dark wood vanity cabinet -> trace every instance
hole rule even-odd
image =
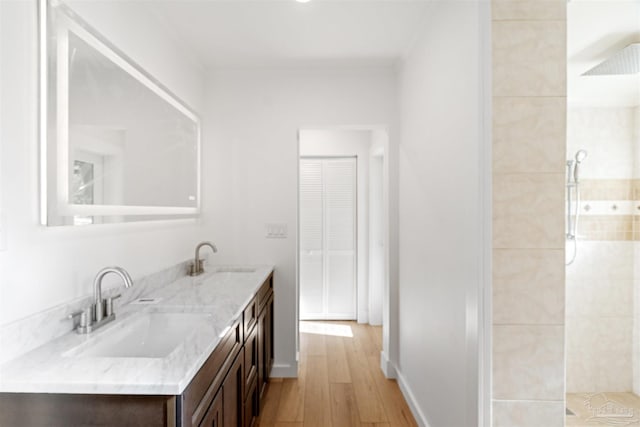
[[[0,427],[54,427],[87,426],[119,426],[136,427],[159,426],[176,426],[176,396],[108,395],[31,393],[0,393]]]
[[[82,426],[89,425],[112,426],[215,427],[254,427],[260,411],[262,396],[269,377],[273,361],[273,336],[274,332],[273,313],[273,276],[271,273],[254,297],[221,340],[182,394],[177,396],[111,395],[18,393],[0,393],[0,426]]]
[[[243,349],[243,341],[242,322],[240,318],[234,324],[205,362],[184,392],[177,400],[178,425],[185,427],[194,427],[199,426],[214,398],[222,388],[229,372],[238,356],[242,359]]]
[[[199,426],[206,427],[223,427],[223,390],[220,390],[216,395],[213,400],[204,417]]]
[[[245,391],[244,414],[244,427],[253,427],[260,412],[262,400],[262,396],[267,384],[273,361],[273,283],[271,275],[261,287],[256,296],[245,311],[245,315],[250,316],[248,320],[245,316],[245,325],[249,325],[249,329],[245,331]]]
[[[267,383],[273,362],[273,276],[270,275],[243,311],[242,317],[237,320],[202,367],[178,401],[179,427],[253,427],[259,414],[261,396]]]
[[[223,397],[223,426],[228,427],[243,427],[243,418],[244,386],[245,367],[244,360],[244,350],[237,357],[228,374],[227,375],[222,387]],[[210,427],[209,423],[204,425]]]
[[[273,291],[268,296],[268,297],[258,318],[258,366],[257,387],[260,398],[264,394],[273,363],[274,356],[273,339],[273,332],[274,328],[273,319]]]

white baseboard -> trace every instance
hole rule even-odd
[[[395,379],[396,377],[396,370],[395,365],[388,358],[385,352],[381,350],[380,355],[380,366],[382,371],[386,378]]]
[[[276,378],[296,378],[298,375],[298,365],[296,361],[295,363],[291,364],[273,364],[270,376]]]
[[[391,362],[387,362],[392,365],[395,372],[397,381],[400,389],[416,421],[420,427],[430,427],[426,417],[420,408],[417,404],[416,400],[412,392],[400,370]]]
[[[357,320],[356,313],[333,313],[329,314],[300,314],[300,321],[311,321],[334,320]]]

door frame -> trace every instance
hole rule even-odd
[[[295,333],[297,354],[296,358],[299,362],[300,338],[299,324],[300,320],[300,240],[300,202],[299,197],[300,179],[300,140],[302,131],[311,130],[340,131],[363,131],[378,132],[383,139],[383,223],[385,271],[383,287],[382,316],[382,349],[380,363],[381,368],[386,377],[395,379],[395,369],[392,364],[390,355],[398,355],[397,341],[397,257],[390,248],[397,247],[397,223],[394,227],[393,219],[397,217],[397,207],[393,207],[393,200],[398,197],[391,189],[397,187],[397,167],[393,167],[397,154],[390,142],[391,137],[397,138],[386,125],[310,125],[308,126],[300,126],[297,131],[296,162],[296,228],[295,293]]]

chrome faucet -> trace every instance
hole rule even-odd
[[[124,283],[126,289],[133,286],[133,282],[127,271],[120,267],[106,267],[99,271],[94,280],[94,296],[95,318],[95,322],[100,322],[106,314],[108,316],[114,313],[107,313],[106,305],[108,305],[108,301],[103,302],[101,289],[104,276],[110,273],[114,273],[120,277]],[[114,298],[107,299],[112,302]]]
[[[83,310],[73,313],[69,317],[74,318],[79,317],[75,330],[78,334],[87,334],[112,321],[116,318],[113,310],[113,301],[121,296],[120,294],[104,299],[102,297],[102,280],[108,273],[113,273],[119,276],[123,281],[125,288],[129,288],[133,285],[133,281],[127,271],[120,267],[106,267],[99,271],[94,280],[94,303]]]
[[[199,254],[200,249],[204,246],[208,246],[212,249],[214,253],[217,253],[217,249],[215,245],[210,242],[204,241],[206,242],[202,242],[196,246],[194,263],[190,266],[189,273],[192,276],[197,276],[204,273],[203,260],[200,259]]]

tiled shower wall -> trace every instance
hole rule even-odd
[[[493,394],[493,426],[525,426],[559,427],[564,425],[564,281],[564,176],[566,141],[566,1],[535,1],[493,0],[492,7],[493,92]]]
[[[633,347],[633,353],[632,357],[633,365],[633,390],[636,395],[640,396],[640,242],[634,242],[634,306]]]
[[[633,364],[633,390],[635,394],[640,396],[640,240],[636,239],[634,243],[634,301],[633,354],[632,358]],[[634,124],[633,137],[635,150],[634,155],[635,162],[634,171],[635,184],[634,193],[635,200],[639,201],[636,206],[634,221],[634,229],[635,237],[640,230],[640,105],[634,109]]]
[[[636,242],[640,240],[640,209],[640,177],[637,173],[640,151],[638,108],[604,108],[570,107],[568,115],[568,156],[572,157],[578,149],[586,149],[589,154],[581,166],[581,194],[578,250],[575,262],[567,268],[567,392],[629,391],[638,389],[638,366],[640,362],[638,348],[638,276]]]

